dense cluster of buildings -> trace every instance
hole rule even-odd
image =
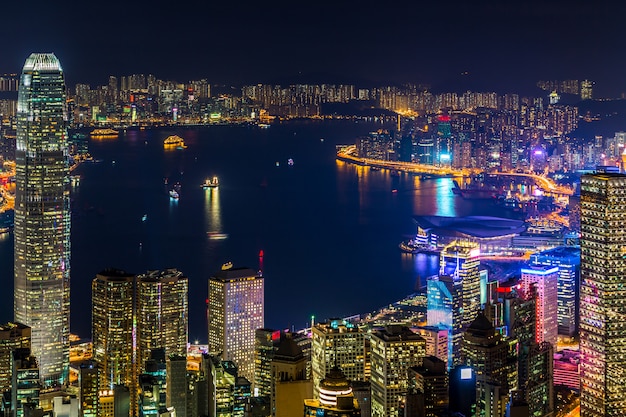
[[[15,320],[0,326],[0,370],[1,410],[5,416],[23,417],[50,415],[101,417],[352,416],[398,417],[403,416],[554,416],[557,412],[555,385],[579,392],[582,417],[626,414],[626,353],[625,300],[626,175],[614,173],[589,174],[582,177],[580,202],[581,246],[567,246],[534,253],[512,281],[504,281],[481,266],[481,242],[451,235],[440,255],[440,272],[426,281],[426,317],[420,324],[391,318],[385,323],[374,323],[359,317],[313,322],[308,330],[293,332],[264,328],[264,278],[261,271],[225,265],[207,281],[208,346],[190,346],[188,339],[188,278],[175,268],[138,274],[112,269],[99,272],[92,281],[92,337],[89,343],[71,345],[69,329],[70,236],[68,143],[65,131],[68,121],[63,70],[54,54],[31,54],[20,78],[16,121],[15,266]],[[92,107],[127,99],[140,104],[138,89],[164,98],[177,89],[149,77],[134,76],[113,80],[94,98],[87,87],[76,100]],[[346,86],[297,89],[303,101],[313,106],[320,100],[344,100],[371,94]],[[271,106],[275,89],[247,87],[244,94]],[[580,352],[558,351],[559,342],[580,336]],[[438,118],[437,137],[452,136],[452,119]],[[497,225],[500,231],[520,228],[514,221]],[[499,101],[488,95],[479,99],[481,108],[487,103]],[[211,97],[206,82],[194,88]],[[493,119],[488,111],[479,113],[487,119]],[[2,86],[15,86],[2,78]]]

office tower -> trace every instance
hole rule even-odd
[[[98,365],[93,361],[89,361],[80,365],[79,370],[79,384],[81,405],[82,417],[98,417],[98,381]]]
[[[453,394],[453,399],[449,403],[449,410],[450,414],[460,413],[465,416],[474,416],[476,411],[477,377],[476,372],[472,367],[460,365],[450,369],[449,384],[449,393]]]
[[[311,355],[314,399],[319,398],[319,385],[333,367],[338,366],[348,380],[365,381],[365,360],[366,354],[365,333],[349,322],[341,319],[332,319],[327,322],[316,323],[312,328],[312,351]]]
[[[313,397],[313,389],[311,380],[307,378],[307,359],[298,345],[293,339],[290,334],[286,334],[280,341],[272,361],[271,368],[272,379],[271,402],[275,417],[302,416],[304,411],[303,406],[305,399]]]
[[[467,330],[464,335],[462,346],[462,356],[464,364],[476,371],[477,391],[476,415],[493,416],[502,416],[509,398],[509,390],[517,388],[517,357],[516,350],[518,342],[514,339],[505,339],[501,334],[496,332],[495,328],[486,316],[481,312]]]
[[[92,283],[92,334],[94,358],[100,369],[99,390],[111,390],[116,385],[124,384],[128,386],[132,386],[136,373],[133,360],[135,352],[134,326],[134,290],[135,276],[120,270],[109,269],[98,273]]]
[[[254,390],[255,396],[270,396],[272,388],[272,361],[282,333],[278,330],[268,329],[263,328],[255,330],[255,371]]]
[[[443,329],[447,332],[447,356],[448,368],[460,363],[460,349],[463,331],[462,296],[462,286],[460,282],[455,282],[449,275],[443,275],[429,278],[427,282],[427,325]]]
[[[554,398],[553,389],[554,385],[553,376],[553,361],[554,363],[553,347],[547,342],[538,343],[534,343],[531,347],[525,364],[527,368],[525,372],[527,376],[527,380],[524,387],[518,387],[524,392],[526,403],[528,404],[530,415],[539,417],[551,415],[554,411]]]
[[[181,272],[175,269],[168,269],[161,271],[150,271],[137,277],[136,288],[137,345],[139,350],[138,363],[140,367],[149,359],[151,350],[156,349],[165,349],[165,356],[174,354],[185,356],[187,352],[188,330],[188,278]]]
[[[317,389],[320,394],[319,399],[304,399],[304,417],[316,417],[320,416],[333,417],[360,417],[361,415],[359,406],[352,392],[349,381],[339,367],[333,367],[323,380],[321,380]]]
[[[185,356],[175,355],[171,355],[167,358],[166,365],[166,384],[167,388],[166,393],[166,406],[174,408],[177,417],[192,417],[187,414],[188,387],[187,372],[187,364]]]
[[[531,265],[557,266],[559,268],[558,272],[557,287],[557,310],[558,334],[572,337],[577,334],[578,326],[578,311],[580,264],[580,248],[576,246],[563,246],[533,254],[530,258]]]
[[[236,363],[240,374],[250,380],[254,380],[254,356],[255,330],[264,327],[264,279],[261,274],[247,268],[231,268],[218,271],[209,279],[208,314],[208,345],[209,353],[221,355],[224,360],[231,360]]]
[[[461,285],[462,303],[463,314],[462,315],[462,324],[464,330],[474,321],[480,309],[480,274],[479,270],[480,262],[478,257],[480,253],[479,245],[477,243],[462,241],[454,241],[449,244],[441,251],[440,260],[440,275],[450,275],[454,282]]]
[[[557,311],[557,289],[558,267],[546,266],[539,265],[521,268],[521,278],[522,292],[525,298],[529,297],[534,286],[536,301],[536,312],[537,316],[536,327],[536,342],[540,343],[545,341],[556,347],[558,334]]]
[[[208,370],[207,374],[208,380],[209,408],[209,415],[217,417],[231,417],[234,409],[234,389],[236,382],[236,367],[232,361],[223,361],[218,357],[210,356],[208,363]]]
[[[17,119],[15,219],[14,236],[15,240],[14,267],[15,271],[14,302],[15,320],[32,328],[31,340],[32,352],[37,359],[41,370],[40,376],[45,386],[59,386],[67,381],[69,366],[70,221],[69,158],[65,124],[67,120],[64,75],[59,61],[53,53],[34,53],[27,58],[21,75],[18,96],[18,115]]]
[[[448,358],[448,330],[433,326],[428,326],[424,327],[420,327],[413,330],[425,339],[426,343],[426,356],[435,356],[442,360],[447,362]]]
[[[421,366],[425,355],[426,343],[424,339],[407,328],[399,325],[392,325],[378,331],[373,331],[371,335],[371,367],[372,417],[400,417],[400,405],[408,390],[408,368],[415,366]]]
[[[442,415],[447,412],[449,401],[448,388],[449,390],[449,382],[446,362],[434,356],[425,356],[422,366],[408,368],[409,385],[404,415],[420,417],[436,417]]]
[[[626,202],[623,197],[626,193],[626,175],[606,173],[592,175],[583,175],[581,182],[581,265],[580,320],[581,382],[581,417],[620,415],[626,413],[626,328],[623,324],[626,320],[626,278],[624,274],[626,267],[625,247],[626,237]]]
[[[10,322],[0,326],[0,394],[11,389],[12,374],[11,373],[13,358],[13,352],[21,348],[31,349],[31,328],[22,324]]]
[[[24,409],[27,404],[31,404],[33,408],[37,408],[39,404],[40,382],[40,369],[36,360],[28,348],[19,348],[13,352],[11,392],[11,409],[13,417],[23,417],[25,414]]]

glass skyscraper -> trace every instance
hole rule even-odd
[[[70,196],[69,161],[66,128],[67,119],[64,76],[59,60],[52,53],[34,53],[27,58],[20,79],[18,98],[16,154],[15,242],[14,265],[15,269],[14,294],[14,320],[32,327],[32,351],[40,366],[40,374],[45,387],[63,384],[67,379],[69,367],[69,310],[70,276]]]
[[[620,174],[600,173],[593,175],[583,175],[581,183],[581,280],[580,297],[581,413],[581,417],[626,415],[626,226],[626,175]]]

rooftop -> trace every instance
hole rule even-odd
[[[486,216],[449,217],[443,216],[414,216],[413,219],[422,229],[435,231],[439,234],[451,234],[458,233],[477,238],[488,238],[523,233],[526,229],[525,222],[521,220]]]

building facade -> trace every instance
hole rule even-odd
[[[312,328],[312,346],[311,359],[314,393],[314,399],[319,399],[319,385],[334,366],[338,366],[349,381],[365,381],[366,356],[365,333],[356,326],[342,319],[332,319],[327,322],[316,323]]]
[[[371,378],[371,412],[373,417],[401,417],[401,403],[407,394],[409,386],[409,368],[416,366],[422,366],[426,348],[426,342],[420,335],[413,333],[410,329],[397,325],[393,325],[379,331],[374,331],[371,336],[371,367],[372,371]]]
[[[256,330],[264,327],[264,276],[249,268],[231,268],[218,271],[209,280],[208,309],[208,345],[209,353],[219,355],[225,360],[235,362],[240,375],[245,377],[250,381],[254,381],[255,363],[254,365],[255,334]]]
[[[69,371],[70,217],[70,197],[69,158],[66,127],[67,118],[64,75],[59,61],[53,53],[34,53],[27,58],[21,75],[18,96],[16,163],[15,227],[14,232],[15,244],[14,263],[15,271],[14,294],[14,312],[16,321],[32,327],[32,353],[37,357],[41,371],[40,375],[45,386],[57,386],[66,383]]]
[[[557,289],[558,267],[544,266],[533,266],[521,268],[521,279],[522,291],[527,299],[533,292],[532,287],[534,287],[534,295],[536,298],[536,343],[547,342],[556,347],[558,332],[557,309]]]
[[[626,411],[626,311],[626,227],[626,175],[618,174],[601,173],[593,175],[583,175],[581,182],[581,263],[580,320],[581,384],[581,417],[624,415]]]

